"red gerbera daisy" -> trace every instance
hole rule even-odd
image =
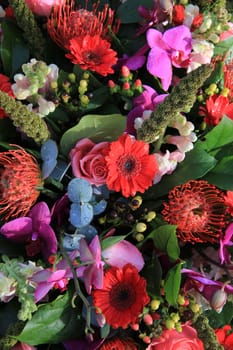
[[[114,338],[110,339],[107,339],[104,343],[100,348],[100,350],[137,350],[138,348],[138,347],[132,339],[127,339]]]
[[[36,159],[24,150],[22,148],[0,153],[0,214],[4,214],[7,221],[9,217],[26,216],[32,206],[36,201],[39,195],[39,190],[36,188],[40,187],[42,182],[40,169]]]
[[[6,93],[10,96],[14,97],[14,96],[13,92],[11,88],[11,84],[8,77],[2,74],[0,74],[0,90]],[[0,110],[0,119],[6,116],[5,112],[1,107]]]
[[[192,243],[199,242],[212,242],[210,243],[218,242],[220,234],[224,226],[226,225],[225,218],[226,209],[224,203],[224,193],[216,187],[203,180],[191,180],[185,184],[176,187],[171,191],[169,192],[168,199],[169,199],[168,203],[164,203],[164,208],[161,213],[166,221],[171,224],[177,225],[177,233],[181,240]]]
[[[218,124],[221,120],[224,115],[226,115],[231,119],[233,119],[233,103],[230,103],[228,98],[222,95],[219,95],[215,94],[211,96],[206,100],[206,106],[204,107],[200,107],[199,114],[200,115],[205,117],[204,120],[208,125],[214,126]]]
[[[100,309],[104,316],[105,316],[106,322],[114,328],[118,328],[121,327],[125,329],[132,323],[136,322],[140,313],[142,312],[144,306],[149,302],[149,298],[146,292],[146,280],[140,276],[136,267],[130,264],[126,264],[122,269],[115,267],[109,268],[106,272],[104,278],[103,288],[94,290],[92,294],[93,298],[93,303],[97,310]]]
[[[154,155],[149,155],[149,145],[142,141],[137,140],[125,133],[126,134],[121,135],[118,140],[111,143],[109,153],[106,157],[106,161],[108,169],[107,184],[109,190],[122,191],[123,196],[127,197],[135,195],[137,191],[143,193],[148,187],[152,185],[153,180],[158,170],[158,167]]]
[[[92,36],[95,35],[99,35],[105,39],[110,39],[109,35],[108,37],[109,27],[115,34],[119,29],[120,22],[117,19],[114,24],[114,11],[106,4],[104,7],[103,11],[98,11],[99,2],[93,4],[91,12],[87,10],[87,1],[86,4],[86,8],[75,9],[75,4],[73,0],[64,1],[61,5],[55,6],[47,22],[47,29],[49,34],[53,41],[57,43],[60,47],[65,48],[71,39],[77,37],[84,36],[88,34]]]
[[[114,72],[111,67],[117,62],[116,52],[110,48],[110,44],[107,40],[103,39],[98,35],[91,36],[89,34],[84,36],[72,38],[68,48],[70,52],[65,56],[70,59],[72,63],[77,64],[84,70],[88,69],[96,72],[103,76]]]
[[[215,329],[215,333],[218,340],[219,344],[221,344],[225,350],[232,350],[233,348],[233,336],[232,329],[230,325],[226,325],[222,328]]]

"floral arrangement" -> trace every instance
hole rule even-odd
[[[54,349],[59,350],[104,350],[117,349],[174,350],[233,349],[233,257],[233,87],[233,9],[230,1],[220,0],[108,0],[95,1],[55,0],[10,0],[1,2],[0,11],[0,289],[0,348],[4,350]]]

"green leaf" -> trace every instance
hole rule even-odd
[[[159,183],[155,185],[148,189],[144,196],[145,200],[153,200],[153,201],[157,198],[167,194],[171,189],[178,185],[183,184],[192,179],[197,179],[202,177],[216,165],[217,160],[206,152],[200,147],[194,147],[194,149],[186,154],[185,160],[177,166],[177,169],[170,175],[165,175]]]
[[[83,116],[78,124],[64,133],[61,139],[60,146],[61,152],[66,155],[68,154],[71,148],[75,145],[77,141],[88,136],[92,141],[97,143],[99,142],[108,141],[110,142],[118,138],[119,135],[122,134],[125,129],[126,125],[126,118],[123,116],[118,114],[104,115],[90,115]]]
[[[171,261],[176,261],[179,257],[180,251],[176,234],[176,226],[174,225],[162,225],[151,232],[148,238],[152,238],[155,246],[162,252],[166,252],[169,257]]]
[[[154,0],[130,0],[132,1],[127,1],[120,5],[117,12],[117,17],[119,17],[121,21],[122,24],[133,23],[139,22],[143,19],[140,16],[138,12],[138,6],[141,5],[148,8],[153,8],[154,4]]]
[[[222,147],[233,142],[233,121],[229,118],[225,116],[224,116],[219,124],[213,128],[210,132],[205,135],[205,140],[203,141],[198,141],[196,145],[204,149],[208,152],[211,152],[211,155],[215,155],[219,150]]]
[[[215,185],[220,188],[226,190],[233,190],[233,178],[232,174],[233,164],[233,156],[229,156],[231,157],[226,157],[220,160],[217,164],[204,178],[206,180],[210,183]]]
[[[162,269],[160,264],[156,255],[153,255],[153,256],[150,262],[146,264],[142,272],[143,277],[146,279],[147,283],[147,291],[151,298],[155,298],[159,296],[160,296],[160,284],[162,277]]]
[[[169,270],[166,276],[165,281],[164,287],[165,295],[167,301],[170,305],[175,306],[176,304],[177,297],[179,293],[181,280],[181,270],[182,262],[181,262]]]
[[[120,235],[122,236],[114,236],[106,238],[101,241],[101,250],[108,249],[106,248],[110,247],[115,244],[125,239],[126,236],[124,235]]]
[[[226,39],[222,41],[221,41],[215,45],[214,52],[214,56],[218,55],[223,56],[233,45],[233,37],[230,37]]]
[[[1,57],[4,69],[5,74],[9,76],[13,75],[21,68],[22,64],[29,60],[29,50],[23,38],[22,33],[14,23],[6,20],[2,22],[3,37],[1,45]]]
[[[80,317],[81,312],[71,306],[72,292],[66,292],[65,294],[60,296],[52,302],[39,306],[38,311],[34,313],[32,319],[28,321],[22,332],[16,337],[18,341],[24,342],[30,345],[36,345],[49,343],[54,344],[61,342],[65,340],[70,339],[77,337],[82,334],[85,325],[85,321]]]
[[[221,312],[222,313],[217,313],[216,311],[212,309],[205,312],[205,315],[208,317],[211,327],[215,328],[219,328],[231,323],[233,318],[233,303],[231,302],[227,302],[224,306]]]

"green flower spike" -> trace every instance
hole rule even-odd
[[[204,345],[204,348],[207,350],[224,350],[223,346],[221,346],[217,340],[215,333],[213,329],[209,324],[209,322],[208,318],[203,315],[200,315],[197,319],[193,325],[197,331],[199,338],[203,341]]]
[[[9,116],[9,117],[13,122],[14,126],[21,129],[28,137],[32,138],[35,142],[39,144],[43,144],[48,138],[49,140],[50,135],[49,131],[45,122],[40,116],[33,112],[28,110],[28,108],[19,101],[17,101],[6,93],[0,90],[0,107],[4,109],[4,110]]]
[[[45,55],[46,49],[46,43],[42,33],[35,20],[34,15],[24,0],[9,0],[9,5],[13,8],[15,17],[18,25],[24,32],[24,39],[28,42],[31,53],[33,53],[33,57],[39,60],[43,60]]]
[[[152,114],[150,118],[144,121],[140,129],[138,129],[138,139],[142,140],[145,142],[150,143],[155,142],[162,138],[167,127],[170,122],[176,118],[179,113],[184,112],[189,112],[196,100],[197,92],[199,88],[203,85],[205,81],[210,75],[212,71],[211,65],[202,65],[195,70],[189,73],[188,75],[181,79],[179,83],[174,87],[169,95],[165,99],[162,103],[158,105],[156,109]]]

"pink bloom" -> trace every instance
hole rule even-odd
[[[220,246],[219,253],[221,264],[225,263],[224,262],[228,264],[231,264],[231,255],[227,248],[233,246],[233,223],[231,223],[227,228],[224,237],[220,239]]]
[[[189,58],[192,47],[191,43],[192,39],[191,33],[188,27],[183,25],[181,25],[174,28],[169,29],[163,34],[159,31],[155,29],[149,29],[147,32],[147,42],[151,49],[148,56],[147,67],[149,73],[161,79],[163,89],[167,91],[172,81],[172,66],[176,67],[181,68],[187,67],[189,63]]]
[[[27,344],[25,343],[19,342],[10,349],[12,350],[35,350],[37,349],[33,346]]]
[[[177,330],[173,329],[165,329],[162,333],[159,338],[153,338],[151,344],[145,350],[184,350],[182,349],[189,350],[204,350],[204,346],[202,342],[198,337],[197,332],[194,328],[188,325],[184,325],[182,328],[182,332],[178,332]]]
[[[80,259],[82,263],[86,263],[86,265],[82,266],[77,269],[77,276],[82,277],[88,294],[90,294],[93,286],[98,289],[101,289],[103,286],[103,269],[104,263],[101,259],[101,248],[99,238],[97,234],[92,240],[89,246],[88,246],[84,238],[80,239],[79,245]]]
[[[144,264],[144,261],[141,253],[134,245],[129,242],[125,240],[123,240],[107,248],[102,251],[102,255],[108,265],[113,266],[120,268],[121,268],[128,263],[134,265],[137,269],[139,271],[143,268]]]
[[[220,41],[222,41],[228,38],[233,36],[233,23],[229,22],[228,23],[229,28],[228,30],[221,33],[220,34]]]
[[[63,4],[64,0],[25,0],[26,4],[28,5],[32,12],[40,16],[44,16],[48,17],[50,14],[53,6]]]
[[[50,225],[51,217],[49,209],[45,202],[39,202],[31,209],[27,217],[21,217],[8,222],[1,227],[0,233],[10,240],[17,243],[26,243],[26,251],[28,256],[34,256],[41,252],[43,256],[47,259],[51,255],[56,253],[57,249],[57,241],[55,233]]]
[[[90,139],[84,138],[76,143],[75,147],[70,151],[70,155],[72,168],[74,176],[85,179],[91,183],[97,186],[102,185],[106,183],[107,171],[106,163],[105,158],[108,152],[109,142],[101,142],[97,144],[93,143]]]

